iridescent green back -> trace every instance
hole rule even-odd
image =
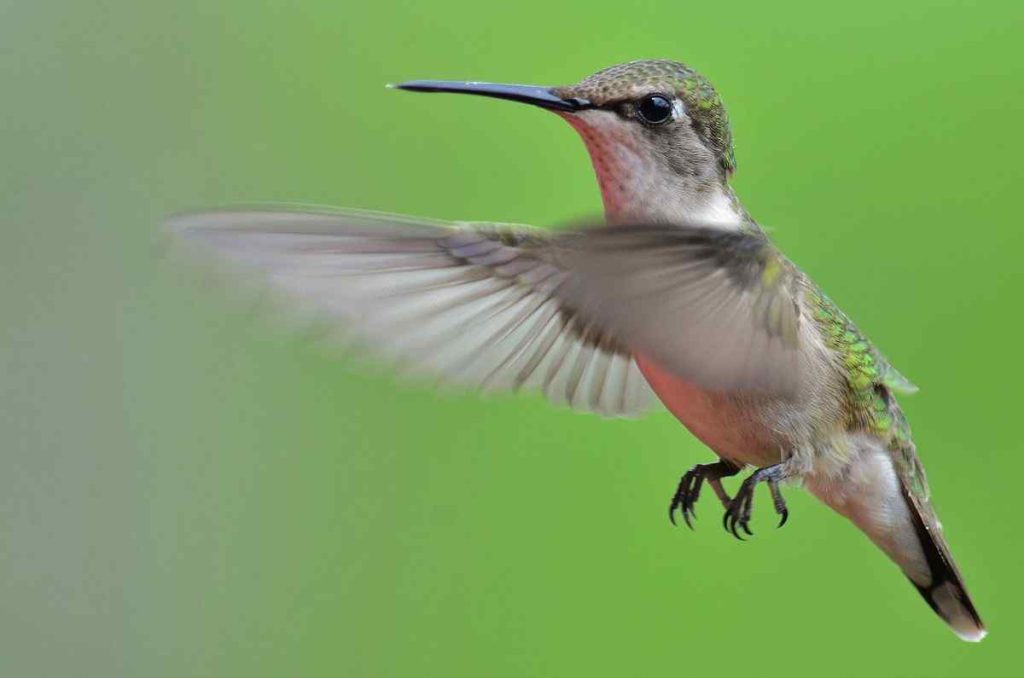
[[[896,469],[907,488],[923,501],[927,501],[929,492],[926,476],[912,440],[910,427],[892,392],[913,393],[918,389],[910,381],[900,374],[842,311],[820,290],[809,283],[807,299],[827,345],[841,357],[848,384],[848,426],[852,429],[867,430],[885,441],[893,457]]]

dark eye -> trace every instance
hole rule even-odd
[[[660,124],[665,122],[672,117],[673,109],[672,103],[665,97],[661,95],[650,95],[640,100],[637,104],[637,113],[643,121],[649,124]]]

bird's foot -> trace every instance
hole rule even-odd
[[[736,495],[727,506],[722,525],[738,539],[743,540],[740,529],[748,535],[753,534],[749,526],[755,489],[758,483],[764,482],[768,484],[772,497],[775,511],[781,517],[778,527],[784,525],[788,518],[788,509],[779,489],[779,483],[787,477],[787,470],[784,464],[775,464],[756,471],[742,483]]]
[[[712,488],[724,506],[728,509],[732,501],[723,488],[721,482],[721,478],[735,475],[740,469],[736,466],[724,460],[710,464],[699,464],[694,466],[684,474],[670,503],[669,516],[672,523],[676,525],[675,512],[679,511],[688,527],[693,528],[692,520],[696,518],[695,507],[702,485],[706,481]]]

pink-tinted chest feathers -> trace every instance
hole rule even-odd
[[[742,464],[761,466],[776,463],[781,460],[780,448],[771,433],[760,418],[752,415],[751,408],[742,406],[733,398],[725,394],[708,391],[668,372],[642,356],[636,354],[635,359],[639,368],[656,394],[670,412],[700,440],[720,456]]]

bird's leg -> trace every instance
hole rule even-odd
[[[675,513],[678,509],[689,528],[693,529],[692,519],[696,518],[694,507],[699,496],[702,484],[706,481],[711,487],[724,506],[728,508],[732,501],[723,488],[721,482],[721,478],[736,475],[739,471],[739,467],[727,461],[723,460],[712,464],[699,464],[694,466],[682,476],[669,508],[669,518],[675,524]]]
[[[764,482],[768,484],[772,497],[775,511],[781,517],[778,527],[784,525],[788,518],[788,510],[779,488],[779,483],[790,476],[790,471],[784,462],[759,469],[749,476],[741,485],[735,496],[728,505],[723,520],[723,526],[738,539],[743,539],[737,529],[741,529],[749,535],[753,534],[749,526],[755,489],[758,483]]]

